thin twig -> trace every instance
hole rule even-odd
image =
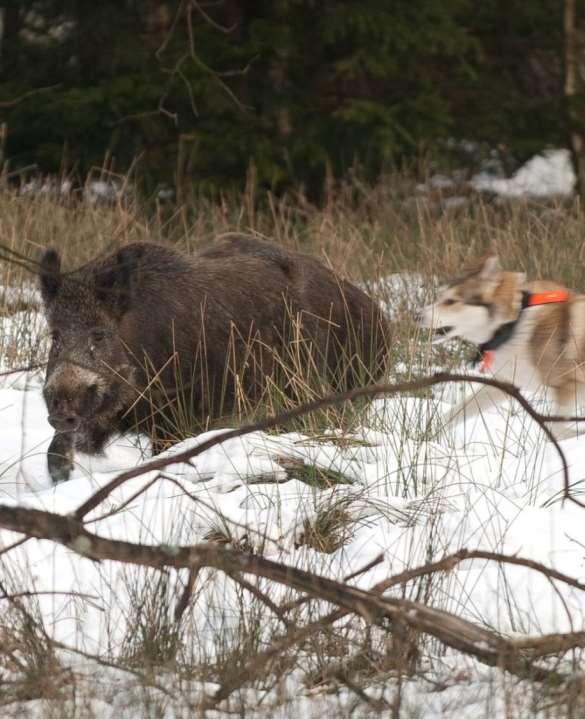
[[[22,94],[16,98],[12,100],[8,101],[0,101],[0,108],[10,108],[15,106],[19,104],[30,97],[57,89],[61,87],[62,83],[57,83],[52,85],[34,89],[28,91]]]
[[[343,582],[348,582],[360,575],[365,573],[382,562],[384,559],[384,554],[382,553],[360,568],[350,574],[343,577]],[[304,596],[290,602],[288,602],[280,606],[281,611],[288,612],[303,605],[313,598],[310,596]]]
[[[0,377],[4,377],[15,374],[22,373],[27,373],[39,369],[46,367],[46,362],[41,363],[36,363],[30,364],[26,366],[3,371],[0,372]]]
[[[160,473],[156,477],[134,493],[133,495],[118,506],[103,514],[85,521],[85,525],[97,522],[115,515],[124,509],[135,499],[146,491],[159,480],[164,480],[176,486],[182,494],[220,517],[222,521],[230,524],[239,529],[243,530],[248,534],[253,534],[258,536],[262,542],[269,542],[282,552],[288,554],[289,549],[276,540],[264,533],[228,517],[221,513],[219,509],[203,499],[198,495],[191,493],[175,478],[166,474]]]
[[[227,573],[231,578],[267,606],[282,622],[288,629],[292,624],[286,617],[284,611],[277,605],[264,593],[257,587],[248,581],[238,573]]]
[[[183,592],[175,608],[174,615],[175,622],[179,623],[187,608],[192,595],[196,580],[200,570],[200,566],[195,566],[190,568],[186,584]]]
[[[392,576],[380,583],[383,591],[399,584],[405,583],[419,577],[441,571],[452,571],[460,562],[476,559],[483,559],[500,563],[512,564],[529,568],[539,572],[550,578],[555,579],[585,592],[585,585],[577,580],[541,563],[514,555],[508,555],[487,551],[462,549],[433,563],[407,570]]]

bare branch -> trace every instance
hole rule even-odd
[[[264,593],[257,587],[248,581],[238,573],[230,573],[227,575],[267,606],[282,622],[288,629],[292,624],[286,617],[284,611],[277,605]]]
[[[540,637],[532,637],[516,639],[511,640],[517,650],[530,653],[530,658],[534,658],[553,654],[557,655],[568,651],[575,648],[585,648],[585,631],[567,633],[551,634]]]
[[[399,584],[403,584],[418,577],[441,571],[451,571],[461,562],[474,559],[482,559],[504,564],[512,564],[526,567],[539,572],[550,578],[555,579],[585,592],[585,585],[577,580],[554,569],[533,560],[512,555],[508,555],[480,550],[461,549],[455,553],[451,554],[436,562],[404,571],[385,580],[378,585],[384,591]]]
[[[360,589],[261,557],[208,544],[200,544],[192,546],[145,545],[104,538],[88,532],[80,521],[73,516],[66,517],[45,511],[0,505],[0,527],[42,539],[47,539],[61,544],[84,556],[96,560],[110,560],[160,569],[170,567],[177,569],[205,566],[231,574],[243,572],[271,580],[326,601],[361,617],[370,623],[389,628],[396,622],[420,632],[430,634],[446,646],[474,657],[484,664],[499,667],[519,677],[554,684],[562,683],[567,677],[554,671],[541,667],[518,653],[514,643],[489,630],[444,611],[414,601],[393,597],[382,598],[374,592]]]
[[[40,88],[33,89],[26,92],[14,99],[9,101],[0,101],[0,108],[10,108],[15,106],[19,104],[30,97],[48,92],[57,89],[61,87],[62,83],[58,83],[56,84]]]
[[[199,573],[200,567],[196,566],[190,568],[186,584],[183,592],[175,608],[174,615],[175,622],[179,622],[187,608],[191,598],[197,577]]]
[[[29,372],[46,367],[46,362],[41,363],[33,363],[26,366],[16,368],[8,370],[0,371],[0,377],[4,377],[25,372]]]
[[[561,462],[563,474],[563,497],[584,508],[585,504],[570,494],[569,471],[567,461],[558,441],[545,422],[585,421],[585,417],[567,417],[555,415],[543,415],[535,410],[528,401],[514,385],[485,377],[473,377],[463,374],[442,372],[415,380],[389,384],[377,384],[350,390],[346,392],[327,396],[299,406],[281,414],[216,435],[194,447],[166,457],[160,457],[120,474],[93,494],[75,511],[76,519],[82,519],[109,496],[116,489],[126,482],[145,473],[162,469],[172,464],[181,464],[226,441],[252,433],[286,425],[296,418],[325,407],[334,406],[360,398],[371,397],[378,395],[389,395],[428,388],[439,384],[456,383],[472,383],[495,387],[518,402],[525,411],[542,430],[555,448]]]
[[[360,568],[350,574],[343,577],[343,582],[348,582],[360,575],[368,571],[379,564],[384,560],[384,554],[382,553]],[[280,606],[281,611],[288,612],[303,605],[313,598],[309,596],[305,596],[290,602],[285,603]]]
[[[191,0],[191,4],[208,23],[216,29],[225,34],[229,34],[233,32],[237,26],[237,23],[233,23],[231,27],[225,27],[219,23],[214,20],[208,13],[206,13],[200,3],[195,0]]]

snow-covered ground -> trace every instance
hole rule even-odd
[[[227,527],[234,541],[244,540],[267,555],[339,580],[383,553],[383,562],[353,581],[365,589],[390,575],[464,548],[509,553],[541,562],[585,581],[584,509],[560,501],[562,478],[558,455],[526,417],[510,408],[487,413],[481,420],[427,443],[419,437],[431,414],[445,409],[455,399],[453,389],[433,399],[391,398],[374,400],[354,443],[343,443],[291,433],[277,436],[257,433],[217,446],[193,461],[193,465],[170,465],[164,475],[178,481],[190,495],[182,494],[176,483],[161,479],[120,513],[100,519],[154,478],[151,473],[127,483],[90,516],[92,530],[104,536],[146,543],[197,543],[216,527]],[[38,374],[4,377],[0,391],[0,500],[68,514],[120,470],[139,463],[148,449],[129,437],[114,440],[103,459],[81,458],[71,481],[52,487],[45,466],[45,453],[52,433],[46,419]],[[47,541],[30,541],[5,556],[5,568],[20,569],[28,590],[65,592],[38,597],[47,629],[57,640],[95,654],[121,642],[127,631],[128,571],[115,563],[95,563]],[[464,563],[440,580],[432,597],[435,605],[505,633],[530,634],[584,630],[585,594],[550,581],[532,570],[477,561]],[[447,653],[435,667],[437,681],[467,667],[467,692],[459,686],[443,692],[413,691],[411,701],[428,716],[477,716],[489,700],[481,693],[490,671]],[[297,545],[304,526],[323,508],[343,501],[355,520],[346,544],[331,555]],[[338,471],[349,483],[322,490],[288,477],[279,460],[283,456],[301,459],[310,464]],[[227,600],[231,591],[220,578],[210,583],[197,602],[203,639],[219,619],[218,592]],[[585,446],[580,438],[563,442],[576,492],[585,472]],[[173,454],[208,437],[209,433],[172,448]],[[103,715],[121,706],[122,698],[113,696]],[[1,532],[3,546],[17,539],[16,534]],[[71,598],[70,592],[90,595],[93,599]],[[306,700],[300,694],[293,700],[300,708]],[[325,707],[321,696],[310,711]]]

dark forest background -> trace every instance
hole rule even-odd
[[[579,62],[567,86],[567,58],[579,57],[585,3],[572,0],[371,0],[257,0],[172,0],[3,0],[0,55],[0,112],[3,120],[4,158],[11,170],[32,166],[42,173],[64,172],[83,179],[92,167],[105,165],[121,173],[134,167],[147,189],[186,184],[206,193],[242,185],[251,169],[260,185],[279,192],[293,184],[317,189],[327,177],[341,177],[352,167],[374,180],[385,169],[428,163],[441,167],[463,162],[461,155],[472,146],[474,162],[482,152],[497,150],[509,170],[546,146],[568,146],[583,130],[583,100]]]

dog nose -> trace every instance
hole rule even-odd
[[[74,415],[52,414],[48,416],[48,420],[52,427],[59,432],[74,432],[79,428],[80,422],[80,418]]]

